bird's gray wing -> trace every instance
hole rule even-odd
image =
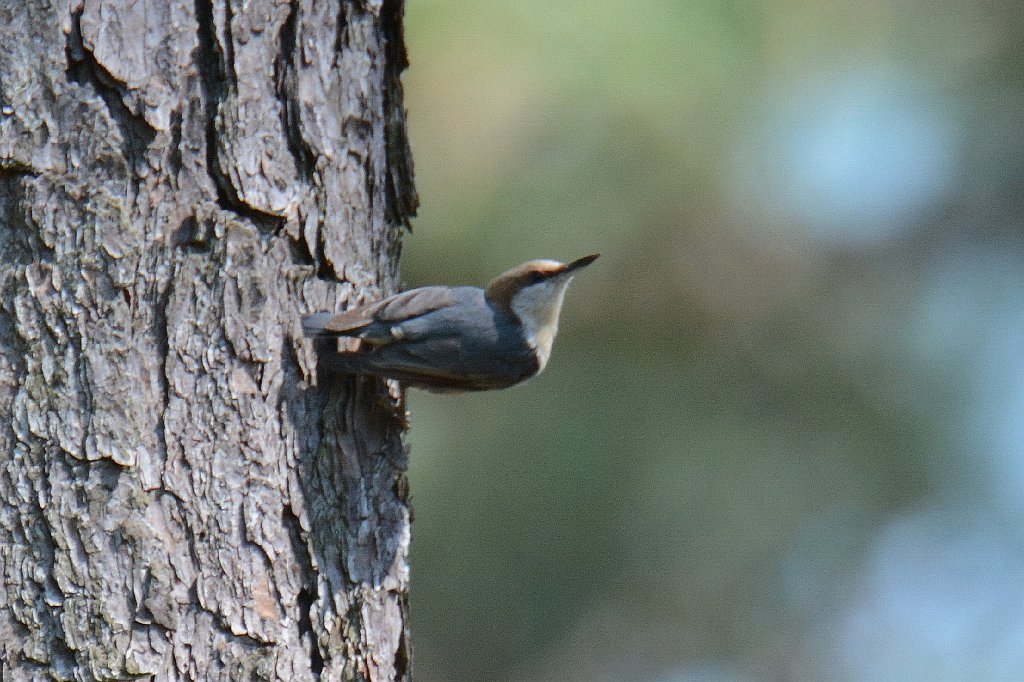
[[[391,329],[402,323],[453,305],[458,301],[452,288],[436,286],[414,289],[394,295],[378,302],[346,311],[332,317],[323,324],[321,334],[344,336],[357,336],[373,343],[382,343],[394,338]]]

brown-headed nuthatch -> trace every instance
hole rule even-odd
[[[330,345],[318,344],[321,367],[337,372],[395,379],[404,384],[434,391],[470,391],[505,388],[537,375],[548,362],[566,289],[576,271],[598,259],[596,253],[565,264],[551,260],[532,260],[494,278],[486,288],[431,286],[406,291],[372,304],[337,313],[318,313],[302,318],[305,335],[332,341]],[[358,340],[358,346],[352,351],[338,351],[337,340],[340,336]]]

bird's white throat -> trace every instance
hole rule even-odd
[[[551,352],[551,348],[558,329],[559,317],[567,287],[572,277],[556,277],[523,288],[512,297],[511,304],[512,309],[522,322],[526,339],[537,355],[541,370],[545,367]]]

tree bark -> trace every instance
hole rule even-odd
[[[333,385],[317,379],[312,348],[301,336],[299,316],[385,295],[395,290],[401,230],[416,207],[399,77],[405,65],[401,0],[22,0],[0,3],[0,459],[0,679],[127,679],[408,680],[407,565],[410,525],[402,396],[385,384],[352,380]]]

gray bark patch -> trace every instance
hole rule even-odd
[[[400,230],[415,207],[401,96],[401,3],[195,0],[82,1],[62,10],[31,0],[0,11],[0,255],[0,679],[408,679],[408,504],[402,396],[384,383],[318,378],[313,351],[300,333],[300,315],[389,294],[396,286]]]

